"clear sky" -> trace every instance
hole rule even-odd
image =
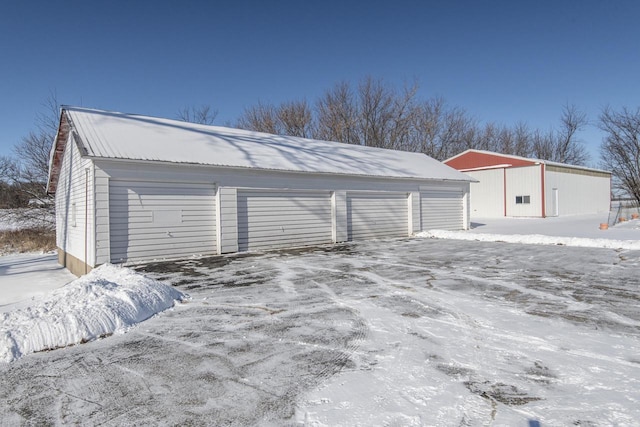
[[[9,154],[12,146],[34,128],[35,117],[52,91],[63,104],[174,118],[183,107],[207,104],[220,111],[216,124],[233,123],[247,106],[301,99],[311,101],[343,79],[354,84],[368,75],[398,87],[417,78],[422,100],[437,95],[468,111],[475,119],[509,125],[522,121],[545,131],[558,123],[563,104],[576,104],[595,123],[602,107],[640,107],[640,2],[633,0],[596,0],[376,1],[327,0],[265,1],[88,1],[2,1],[0,8],[0,155]],[[602,134],[593,126],[579,135],[589,146],[594,166]]]

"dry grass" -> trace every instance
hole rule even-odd
[[[46,252],[51,251],[56,249],[56,241],[55,230],[43,228],[26,228],[28,229],[0,231],[0,253],[18,253],[42,251]]]

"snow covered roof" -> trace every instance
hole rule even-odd
[[[121,159],[221,166],[227,167],[300,172],[341,174],[399,178],[409,178],[466,181],[473,180],[458,171],[424,154],[399,151],[287,136],[281,136],[237,129],[197,124],[182,121],[76,107],[62,107],[61,125],[53,148],[50,181],[50,191],[54,192],[61,155],[69,132],[73,132],[84,156],[95,158]]]

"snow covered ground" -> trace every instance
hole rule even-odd
[[[0,231],[12,231],[25,228],[38,227],[52,227],[55,223],[55,218],[52,212],[44,209],[33,209],[21,212],[21,209],[0,209]]]
[[[11,362],[23,356],[34,352],[61,348],[71,345],[87,342],[116,333],[127,331],[131,327],[173,306],[175,301],[187,299],[185,295],[171,287],[136,273],[131,270],[110,265],[104,265],[60,288],[56,289],[21,309],[16,309],[0,314],[0,362]]]
[[[505,243],[504,237],[524,228],[509,229],[514,222],[527,224],[526,243],[539,243],[530,235],[557,235],[577,226],[578,217],[563,221],[529,220],[479,221],[474,230],[444,239],[424,238],[385,240],[270,253],[207,258],[137,266],[150,278],[170,284],[191,298],[121,334],[71,347],[31,354],[9,363],[0,363],[0,424],[160,424],[353,426],[358,425],[534,425],[635,425],[640,418],[640,251],[630,247],[593,248],[548,241],[551,245]],[[621,242],[640,240],[636,222],[605,231],[598,230],[599,220],[563,237],[598,238]],[[11,261],[0,265],[0,290],[11,288]],[[25,304],[25,298],[13,297],[11,304]],[[474,235],[473,241],[457,240],[461,235]],[[482,234],[495,242],[477,241]],[[39,272],[25,273],[35,280]]]
[[[29,253],[31,254],[15,254],[0,256],[0,313],[10,311],[27,306],[47,295],[54,289],[58,288],[75,279],[76,277],[57,263],[57,255],[53,253],[45,254]]]
[[[509,218],[475,219],[472,223],[472,229],[468,231],[429,230],[418,234],[419,237],[427,237],[464,240],[493,241],[530,244],[555,245],[640,250],[640,220],[625,221],[605,230],[599,228],[600,223],[608,221],[605,215],[584,215],[576,216],[549,218]]]

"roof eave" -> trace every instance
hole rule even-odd
[[[238,166],[214,164],[185,162],[179,162],[163,160],[135,159],[85,155],[86,158],[96,161],[148,164],[168,164],[176,166],[186,166],[208,168],[218,168],[240,170],[255,170],[269,172],[275,172],[299,174],[336,175],[343,176],[367,178],[376,178],[400,180],[444,181],[453,182],[477,182],[474,178],[467,176],[461,179],[438,177],[429,177],[409,176],[403,177],[399,176],[377,175],[359,174],[324,171],[302,171],[282,169],[273,169],[253,167]]]
[[[46,190],[47,194],[55,194],[57,188],[62,160],[70,130],[70,126],[65,109],[62,106],[61,110],[59,127],[50,152],[49,167],[49,173]]]

